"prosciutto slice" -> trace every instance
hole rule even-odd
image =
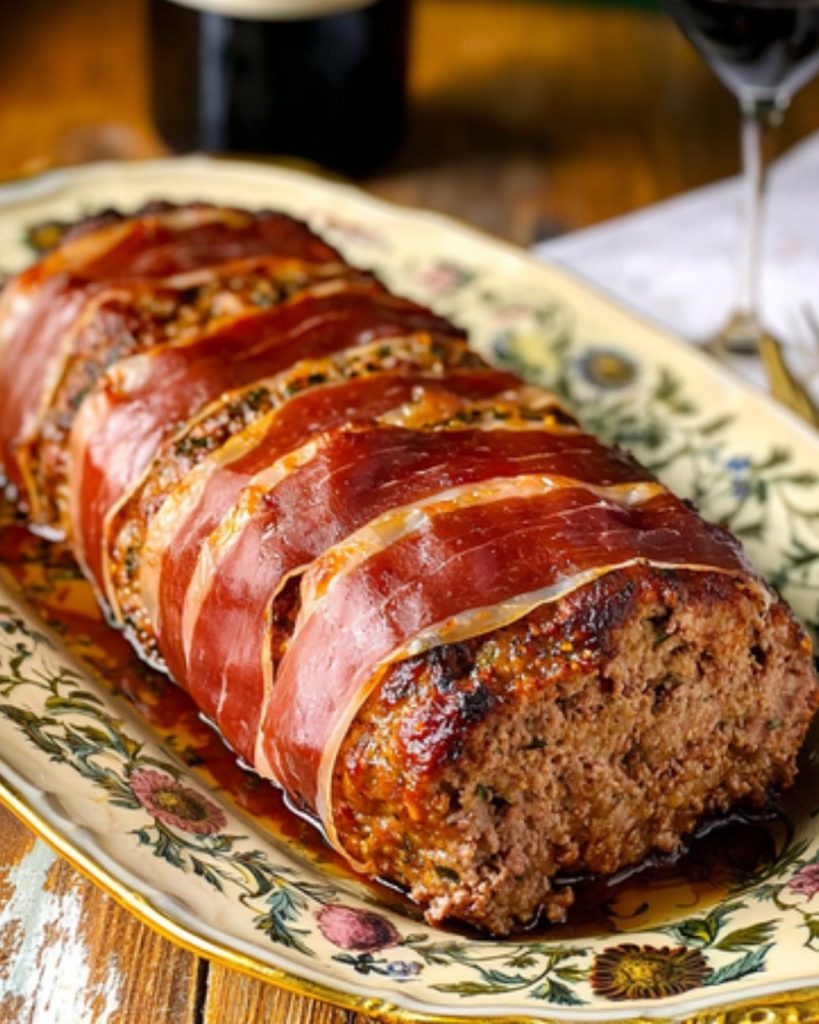
[[[65,474],[63,450],[76,407],[109,364],[154,346],[181,342],[255,308],[270,306],[314,281],[345,277],[349,272],[339,263],[311,264],[285,256],[269,256],[220,264],[159,280],[131,279],[97,291],[83,303],[82,309],[51,360],[47,382],[44,378],[38,412],[26,416],[27,425],[15,442],[15,460],[32,521],[53,529],[59,526],[59,493]],[[35,388],[23,397],[33,407]]]

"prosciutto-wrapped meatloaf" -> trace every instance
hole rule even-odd
[[[433,921],[459,917],[502,935],[540,914],[560,921],[573,896],[555,877],[615,871],[658,851],[673,851],[701,819],[743,800],[758,804],[794,778],[796,755],[819,699],[808,640],[790,612],[748,564],[737,541],[677,498],[623,452],[600,445],[552,395],[490,366],[469,350],[462,331],[351,266],[304,225],[282,214],[163,203],[126,218],[112,213],[75,227],[39,262],[10,281],[0,297],[0,451],[6,475],[35,527],[69,540],[99,594],[145,658],[173,675],[241,757],[320,824],[328,840],[358,869],[403,885]]]

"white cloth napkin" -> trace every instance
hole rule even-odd
[[[738,290],[739,259],[743,240],[741,182],[737,177],[680,196],[629,215],[534,246],[535,255],[562,265],[683,337],[698,343],[717,333],[733,311]],[[819,396],[819,341],[810,329],[809,310],[819,326],[819,132],[787,152],[771,169],[765,215],[762,285],[762,320],[787,348],[788,362],[813,393]],[[760,366],[749,372],[760,383],[765,382]]]

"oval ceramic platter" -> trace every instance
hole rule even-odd
[[[122,639],[103,623],[67,552],[30,537],[7,508],[0,538],[0,750],[3,799],[19,816],[135,913],[168,936],[206,955],[299,991],[393,1020],[660,1021],[776,1021],[819,1020],[819,736],[807,745],[799,784],[769,820],[721,827],[699,841],[683,863],[591,890],[583,913],[568,928],[524,934],[505,941],[428,927],[398,895],[355,879],[312,836],[312,830],[283,808],[275,791],[238,767],[178,690],[139,665]],[[0,267],[9,272],[31,259],[26,233],[38,222],[70,219],[110,204],[129,210],[152,198],[195,199],[286,209],[305,218],[356,263],[376,269],[395,290],[427,303],[471,329],[475,345],[497,362],[560,391],[595,432],[632,450],[674,488],[742,536],[752,557],[808,624],[819,621],[819,437],[713,363],[554,269],[535,263],[517,250],[435,216],[387,206],[349,188],[280,169],[194,158],[129,165],[100,165],[50,175],[0,190]]]

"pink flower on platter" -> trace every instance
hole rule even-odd
[[[810,864],[800,869],[787,885],[789,889],[810,898],[819,893],[819,864]]]
[[[532,314],[532,308],[521,304],[514,304],[502,308],[497,311],[496,318],[499,323],[505,324],[514,322]]]
[[[130,776],[129,783],[132,791],[139,802],[154,818],[168,826],[200,835],[214,834],[222,830],[227,824],[226,815],[217,805],[193,789],[177,782],[170,775],[152,770],[139,770]]]
[[[464,268],[448,262],[439,262],[423,269],[419,275],[421,283],[434,295],[438,296],[447,294],[457,289],[469,281],[473,275]]]
[[[374,232],[355,223],[338,217],[329,217],[326,222],[327,228],[331,229],[348,240],[353,242],[357,241],[383,248],[385,243],[383,239]]]
[[[328,904],[317,911],[316,917],[320,931],[327,940],[342,949],[363,952],[374,952],[398,945],[401,940],[400,934],[391,922],[380,914],[370,911],[347,907],[340,904]]]

